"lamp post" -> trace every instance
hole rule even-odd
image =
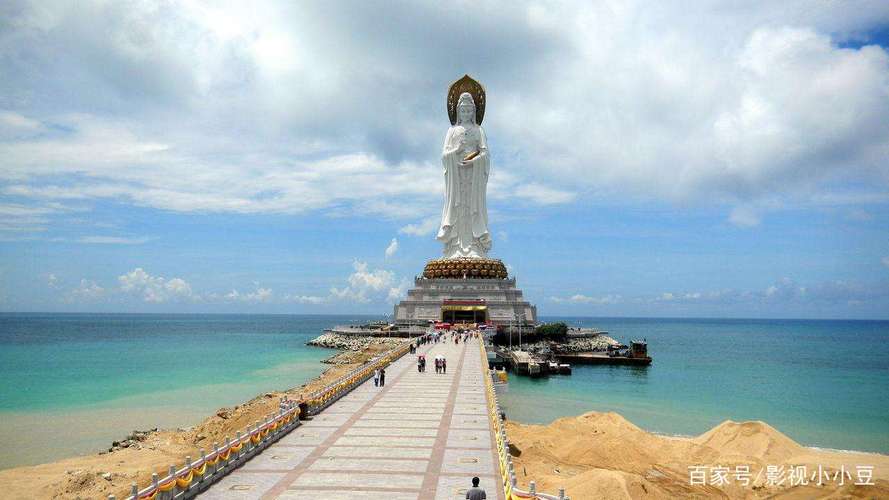
[[[521,349],[522,343],[522,324],[525,318],[524,317],[524,313],[521,313],[519,317],[519,344]]]

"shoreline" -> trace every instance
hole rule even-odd
[[[5,498],[21,499],[70,497],[106,498],[110,493],[125,499],[129,494],[131,482],[136,482],[140,488],[149,483],[152,471],[164,475],[171,464],[181,464],[187,456],[198,457],[200,448],[210,449],[214,441],[222,442],[225,436],[232,436],[257,420],[278,409],[280,398],[297,399],[319,389],[395,344],[384,342],[370,342],[355,350],[341,350],[322,360],[322,372],[299,385],[261,393],[232,406],[219,408],[210,414],[204,413],[193,426],[145,431],[137,430],[126,436],[119,435],[108,442],[109,450],[76,455],[36,465],[26,465],[0,470],[0,490]]]

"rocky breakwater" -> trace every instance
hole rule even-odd
[[[331,357],[321,362],[329,364],[346,364],[353,363],[356,355],[361,352],[373,346],[394,345],[401,343],[406,339],[394,338],[348,335],[344,335],[332,333],[325,333],[308,342],[307,345],[341,350],[345,351]]]
[[[620,343],[608,336],[604,335],[598,335],[594,337],[570,339],[562,342],[547,340],[540,341],[523,345],[524,350],[534,355],[539,358],[548,359],[555,354],[570,353],[593,352],[603,352],[611,345],[617,345]]]

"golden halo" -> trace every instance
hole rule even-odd
[[[481,125],[485,112],[486,96],[485,91],[482,85],[467,74],[450,85],[447,97],[447,109],[449,118],[451,125],[455,125],[457,120],[456,107],[459,97],[462,93],[467,92],[471,94],[476,107],[476,124]]]

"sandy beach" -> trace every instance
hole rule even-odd
[[[683,498],[697,497],[720,498],[889,498],[889,456],[880,454],[830,451],[803,447],[766,423],[758,421],[740,422],[727,421],[696,437],[685,438],[661,436],[644,431],[616,413],[589,412],[576,417],[561,418],[548,425],[526,425],[515,422],[506,422],[518,480],[526,489],[530,480],[536,481],[538,491],[554,493],[562,486],[572,499]],[[804,466],[808,484],[790,486],[789,468]],[[873,466],[873,485],[857,485],[859,466]],[[783,484],[769,485],[769,465],[783,472]],[[727,469],[726,484],[714,478],[721,475],[716,467]],[[704,473],[704,485],[696,477],[692,485],[692,471]],[[849,472],[841,484],[836,474],[841,471]],[[781,479],[775,471],[775,484]],[[817,485],[819,476],[823,485]]]

